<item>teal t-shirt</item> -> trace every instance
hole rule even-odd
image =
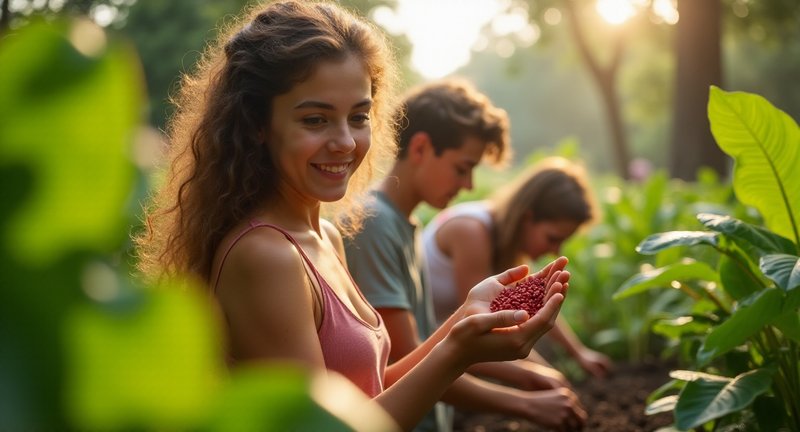
[[[384,194],[378,191],[373,191],[367,207],[368,216],[364,221],[362,230],[353,237],[345,239],[345,250],[348,268],[358,287],[374,308],[398,308],[408,310],[415,316],[420,339],[425,340],[436,328],[431,295],[424,270],[421,242],[421,231],[398,211]],[[436,407],[416,426],[414,432],[444,432],[452,430],[452,410],[442,403],[437,403]]]
[[[359,288],[374,308],[399,308],[411,311],[415,316],[421,339],[426,339],[435,329],[435,319],[433,313],[433,305],[423,266],[420,230],[401,214],[382,192],[374,191],[367,207],[368,216],[364,222],[363,229],[351,239],[345,239],[345,247],[348,267]]]

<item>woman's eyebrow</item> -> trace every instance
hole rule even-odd
[[[294,109],[315,108],[323,109],[328,110],[333,110],[336,108],[332,104],[324,102],[311,100],[307,100],[300,103],[294,107]],[[371,106],[373,100],[369,99],[365,99],[355,104],[354,104],[352,108],[361,108],[367,106]]]

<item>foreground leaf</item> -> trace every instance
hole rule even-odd
[[[2,232],[19,260],[42,265],[52,262],[61,255],[77,248],[103,253],[111,252],[124,240],[126,220],[120,210],[129,198],[135,174],[128,156],[134,127],[139,121],[143,84],[137,59],[132,51],[113,43],[95,55],[84,55],[75,47],[87,38],[102,45],[107,36],[95,25],[78,21],[69,23],[37,24],[22,28],[0,42],[0,114],[0,160],[6,165],[26,167],[32,179],[28,196],[13,208]],[[10,204],[3,200],[0,204],[0,214],[6,213],[3,208]]]
[[[702,425],[709,421],[743,409],[752,403],[755,398],[768,390],[772,382],[772,371],[765,369],[758,369],[741,374],[734,378],[707,375],[688,382],[680,394],[675,409],[676,426],[681,430],[688,430]]]

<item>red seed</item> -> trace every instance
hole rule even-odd
[[[545,285],[545,278],[531,277],[519,282],[514,286],[503,289],[494,300],[490,303],[490,311],[495,312],[501,310],[526,310],[532,318],[544,305]]]

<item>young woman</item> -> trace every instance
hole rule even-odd
[[[138,239],[142,271],[154,277],[183,273],[205,282],[218,302],[226,323],[230,363],[285,359],[313,368],[341,373],[382,406],[404,430],[412,428],[448,387],[472,363],[524,358],[536,340],[554,324],[569,278],[563,257],[538,273],[548,278],[548,303],[531,319],[525,311],[489,312],[489,305],[500,289],[526,276],[527,267],[520,265],[477,283],[465,302],[425,344],[388,367],[389,340],[382,320],[361,294],[346,269],[341,232],[322,217],[325,211],[349,215],[346,230],[355,229],[362,217],[356,202],[383,158],[391,159],[393,126],[387,119],[395,67],[382,34],[362,19],[331,2],[281,1],[255,8],[206,52],[198,72],[184,79],[176,116],[170,126],[170,167],[147,215],[148,232]]]
[[[501,269],[521,264],[527,260],[535,260],[546,254],[558,255],[562,244],[582,226],[592,220],[595,209],[585,173],[580,166],[565,159],[553,157],[542,161],[519,176],[516,181],[486,201],[460,203],[442,211],[424,228],[423,241],[437,317],[443,320],[463,302],[474,284]],[[587,347],[577,338],[564,320],[560,320],[550,334],[593,376],[602,377],[608,373],[612,363],[608,357]]]

